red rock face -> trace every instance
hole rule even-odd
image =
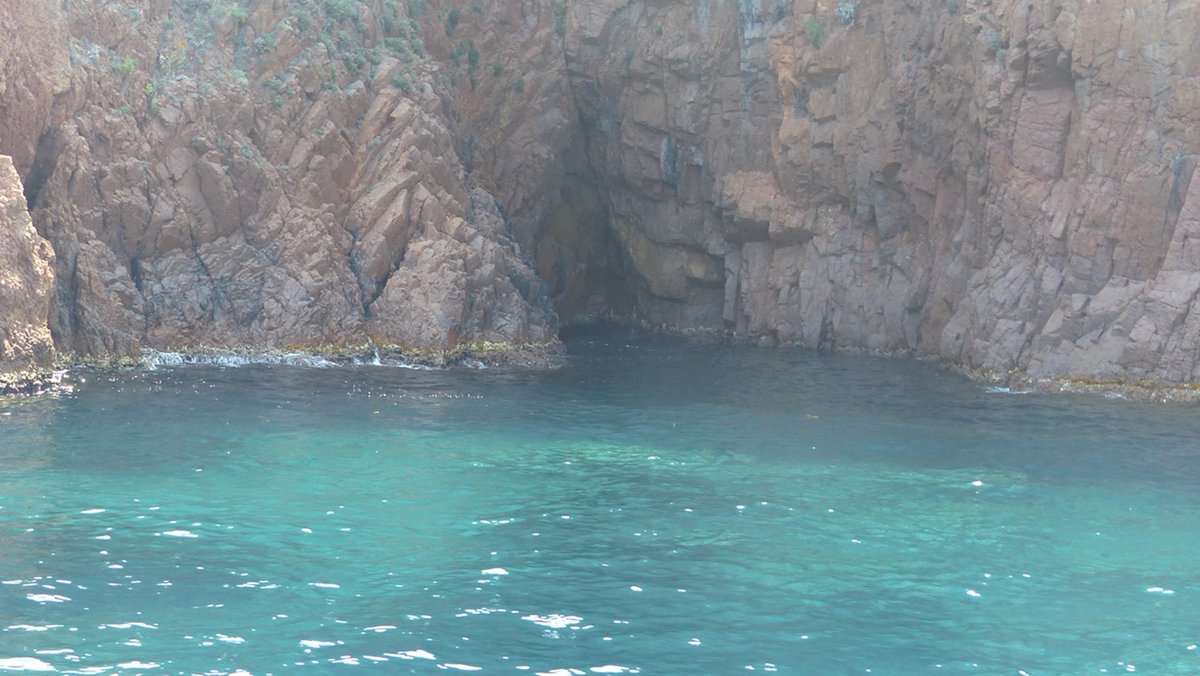
[[[747,339],[890,352],[916,352],[991,373],[1191,381],[1200,379],[1197,259],[1189,251],[1200,196],[1192,186],[1200,147],[1200,40],[1198,3],[962,2],[855,2],[851,21],[838,20],[833,2],[574,3],[567,43],[568,60],[596,171],[606,185],[611,222],[637,273],[637,304],[643,317],[681,327],[732,328]]]
[[[0,156],[0,394],[9,384],[3,375],[49,366],[53,355],[53,346],[47,322],[53,285],[53,269],[54,255],[48,243],[37,234],[29,217],[21,183],[10,156]]]
[[[544,287],[507,229],[492,198],[469,177],[454,124],[455,87],[437,76],[438,64],[425,53],[423,30],[442,30],[432,10],[422,23],[395,3],[276,3],[182,2],[62,3],[37,1],[37,12],[53,17],[49,27],[6,44],[36,43],[60,61],[71,60],[69,87],[26,101],[5,96],[5,107],[22,109],[18,122],[46,110],[40,127],[15,131],[12,153],[37,148],[25,164],[34,221],[58,251],[57,307],[50,320],[60,349],[85,355],[134,355],[144,348],[214,347],[331,349],[374,343],[431,354],[474,345],[556,344],[556,320]],[[2,24],[17,16],[17,9],[6,4]],[[32,59],[19,72],[37,71]]]
[[[559,314],[569,321],[608,315],[673,329],[718,332],[753,341],[931,355],[992,374],[1200,380],[1199,260],[1200,196],[1192,186],[1200,150],[1200,3],[1194,1],[1111,3],[1000,0],[833,2],[807,0],[515,2],[177,2],[65,3],[37,0],[0,6],[0,39],[0,151],[15,156],[37,228],[57,252],[55,302],[49,321],[59,349],[94,355],[133,354],[143,348],[393,345],[440,352],[471,344],[553,344]]]

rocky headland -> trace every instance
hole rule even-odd
[[[1146,383],[1185,390],[1200,380],[1200,53],[1200,0],[858,0],[173,0],[33,0],[0,4],[0,155],[0,230],[0,372],[37,372],[55,359],[134,360],[145,350],[297,350],[325,354],[395,353],[437,362],[461,357],[540,364],[559,351],[558,325],[604,319],[759,343],[930,356],[986,378],[1016,383]]]

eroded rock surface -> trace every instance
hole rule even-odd
[[[568,59],[593,163],[605,184],[611,222],[637,274],[638,306],[646,319],[672,326],[734,330],[748,339],[931,355],[989,373],[1192,381],[1200,379],[1199,271],[1193,245],[1199,196],[1193,180],[1200,151],[1200,3],[1185,2],[966,1],[632,3],[605,0],[571,4]]]
[[[760,342],[929,355],[983,373],[1032,378],[1070,376],[1187,382],[1200,381],[1200,191],[1193,180],[1200,162],[1200,1],[833,0],[519,0],[221,0],[89,2],[0,4],[0,151],[15,155],[38,231],[54,245],[57,275],[50,325],[59,350],[90,355],[131,355],[146,347],[351,348],[369,343],[445,355],[472,346],[555,346],[557,323],[603,316]]]
[[[36,377],[36,371],[52,364],[53,345],[47,321],[53,287],[53,270],[54,254],[47,242],[37,234],[29,217],[22,186],[11,157],[0,155],[0,392],[23,387],[29,379]]]
[[[556,346],[557,318],[529,256],[516,242],[491,195],[470,179],[455,126],[455,91],[425,49],[420,18],[394,2],[130,2],[66,4],[35,2],[66,28],[38,35],[42,48],[70,58],[70,86],[49,101],[37,97],[42,128],[13,135],[37,140],[27,179],[34,221],[58,253],[56,307],[50,321],[59,349],[84,356],[134,356],[144,349],[221,348],[335,350],[376,346],[434,356],[474,346]]]

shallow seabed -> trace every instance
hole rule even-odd
[[[998,394],[926,364],[778,350],[669,346],[595,338],[573,342],[568,367],[551,371],[425,371],[386,367],[192,366],[132,372],[83,372],[86,382],[72,395],[0,401],[0,669],[53,669],[69,673],[326,671],[707,674],[758,672],[835,674],[1200,673],[1200,407],[1158,406],[1088,397]]]

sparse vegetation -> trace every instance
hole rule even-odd
[[[350,20],[358,20],[358,12],[352,0],[324,0],[323,4],[326,14],[335,21]]]
[[[560,36],[565,36],[566,30],[566,0],[556,0],[553,7],[554,17],[554,28],[556,33]]]
[[[254,51],[258,54],[265,54],[273,52],[276,47],[278,38],[273,33],[269,33],[258,36],[254,42]]]
[[[855,19],[857,9],[855,4],[849,0],[841,0],[834,12],[836,18],[844,24],[848,25],[853,23]]]
[[[130,55],[126,55],[119,60],[114,62],[113,68],[124,77],[127,77],[133,73],[138,67],[138,60]]]
[[[504,65],[499,61],[494,62],[492,67],[493,75],[497,77],[501,75],[504,69]]]
[[[220,19],[228,17],[233,19],[238,22],[243,22],[248,18],[248,14],[246,10],[237,4],[228,0],[223,0],[219,2],[213,2],[210,8],[210,13],[212,17]]]
[[[307,31],[312,27],[313,21],[312,15],[306,10],[301,8],[298,8],[292,12],[292,17],[294,18],[296,27],[301,31]]]
[[[144,92],[147,103],[147,110],[148,114],[153,115],[157,114],[160,106],[160,101],[157,93],[157,89],[153,82],[148,82],[144,88]]]
[[[958,0],[946,0],[946,6],[949,12],[953,14],[957,13],[959,9],[959,4]]]
[[[457,9],[451,9],[447,16],[445,26],[445,33],[448,38],[453,35],[461,19],[461,12]]]
[[[356,72],[364,70],[368,62],[363,53],[359,51],[350,51],[342,54],[342,60],[348,69]]]
[[[387,49],[399,57],[401,57],[409,53],[408,47],[406,42],[403,38],[397,37],[390,37],[385,38],[384,43]]]
[[[410,18],[417,18],[422,14],[427,5],[427,0],[407,0],[407,4],[408,14]]]
[[[824,26],[820,22],[813,18],[808,18],[804,24],[805,32],[809,40],[814,47],[819,48],[823,45],[825,34]]]
[[[520,76],[514,84],[514,91],[517,93],[523,93],[525,89],[525,80],[523,76]]]
[[[393,81],[393,85],[402,92],[407,93],[411,92],[412,88],[412,82],[410,77],[406,74],[402,74],[395,77]]]

